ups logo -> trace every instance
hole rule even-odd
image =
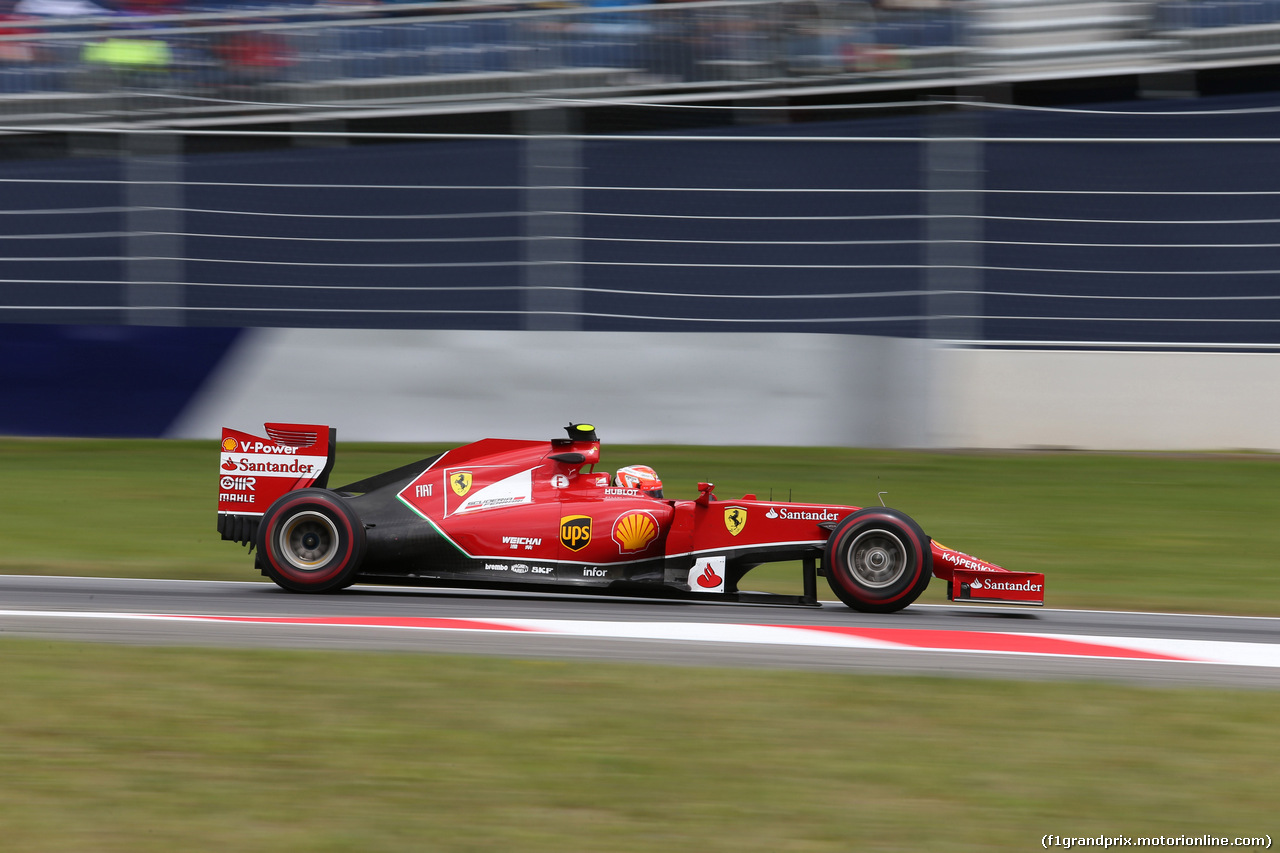
[[[578,551],[584,548],[590,543],[592,534],[592,522],[590,517],[578,515],[561,518],[560,535],[560,542],[571,551]]]

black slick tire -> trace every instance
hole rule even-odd
[[[366,542],[363,524],[343,500],[328,490],[312,488],[298,490],[284,495],[269,507],[259,524],[257,542],[259,568],[280,587],[294,592],[327,592],[344,588],[353,582],[362,560]]]
[[[824,564],[829,585],[838,598],[850,608],[865,612],[896,612],[914,602],[926,588],[932,574],[932,554],[930,540],[910,517],[896,510],[884,508],[866,508],[853,513],[840,522],[829,537],[824,552]]]

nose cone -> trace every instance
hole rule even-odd
[[[954,569],[965,569],[975,571],[1003,572],[1007,570],[999,566],[947,547],[936,541],[931,542],[934,572],[934,576],[949,580]]]

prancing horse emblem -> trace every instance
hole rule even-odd
[[[747,520],[747,510],[740,507],[729,507],[725,509],[725,525],[731,535],[736,536],[741,532],[744,527]]]
[[[454,493],[461,497],[465,496],[471,488],[472,482],[472,473],[468,471],[462,471],[450,475],[450,484]]]

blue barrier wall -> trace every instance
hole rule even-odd
[[[1280,250],[1276,237],[1280,205],[1280,154],[1276,112],[1231,114],[1228,110],[1274,106],[1275,97],[1118,105],[1112,108],[1146,111],[1148,115],[1089,116],[1080,114],[1002,115],[986,119],[990,137],[1258,139],[1249,143],[1096,142],[1088,144],[990,143],[986,146],[987,190],[1014,190],[1029,187],[1067,191],[1059,195],[986,193],[984,199],[986,221],[983,339],[994,340],[1059,340],[1201,344],[1274,344],[1280,341]],[[1091,273],[1055,272],[1080,269]]]
[[[162,436],[194,398],[240,334],[240,330],[227,328],[192,329],[131,326],[18,324],[4,324],[0,326],[0,434],[123,437]]]
[[[1274,231],[1280,190],[1280,148],[1271,142],[1273,115],[1100,116],[980,113],[965,126],[985,136],[975,203],[979,297],[971,302],[978,338],[1001,341],[1118,341],[1200,344],[1277,343],[1280,302],[1271,299],[1280,265]],[[822,332],[916,337],[929,334],[926,272],[929,201],[924,142],[787,142],[607,141],[586,139],[572,175],[583,188],[572,232],[582,237],[570,279],[581,291],[576,327],[585,330]],[[402,144],[187,157],[175,230],[182,230],[182,320],[194,326],[526,329],[526,237],[531,211],[520,140]],[[0,252],[0,322],[122,322],[128,302],[125,192],[121,176],[115,160],[0,163],[0,179],[12,179],[0,210],[0,239]],[[934,126],[921,117],[768,128],[772,136],[926,136]],[[1257,137],[1258,143],[1025,143],[1001,141],[1019,137],[1128,137]],[[729,139],[762,131],[741,129],[710,134]]]
[[[531,214],[521,140],[440,142],[190,156],[184,160],[181,213],[182,328],[119,325],[130,319],[130,224],[124,165],[112,158],[0,162],[0,405],[0,434],[164,435],[245,327],[519,330],[527,328],[525,236]],[[815,332],[912,338],[927,337],[932,306],[927,291],[925,137],[938,126],[921,117],[717,131],[714,136],[919,136],[920,142],[583,141],[580,153],[580,249],[572,277],[580,293],[577,329],[609,332]],[[982,147],[980,295],[971,300],[981,340],[1267,347],[1280,344],[1280,256],[1274,236],[1280,213],[1280,149],[1273,141],[1276,113],[1103,116],[982,112],[968,124],[987,140]],[[1251,137],[1249,143],[1066,142],[1072,138]],[[1257,98],[1136,106],[1148,111],[1266,106]],[[1003,141],[1021,137],[1055,137],[1060,143]],[[717,192],[664,192],[681,186]]]

